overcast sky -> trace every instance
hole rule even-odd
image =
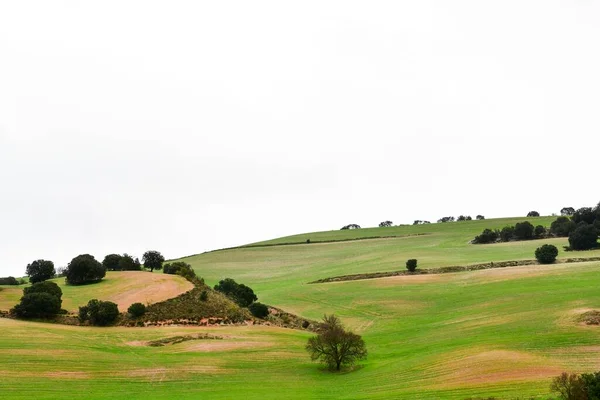
[[[370,227],[390,218],[395,224],[459,214],[483,214],[489,217],[525,215],[531,209],[547,215],[565,206],[595,205],[600,199],[597,182],[600,128],[600,2],[588,0],[552,1],[316,1],[2,1],[0,7],[0,275],[23,275],[26,264],[38,258],[52,259],[58,268],[80,253],[90,253],[100,260],[109,252],[139,255],[152,248],[170,258],[302,232],[335,229],[351,222]]]

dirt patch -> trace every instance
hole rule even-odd
[[[125,343],[130,346],[141,346],[160,347],[168,345],[172,345],[188,341],[199,340],[221,340],[225,338],[224,336],[215,335],[206,333],[201,333],[193,335],[185,335],[175,336],[149,341],[133,341]]]
[[[600,311],[595,310],[591,310],[583,313],[579,315],[578,321],[586,325],[600,325]]]
[[[0,376],[3,376],[5,378],[39,378],[62,379],[90,379],[91,375],[88,373],[80,371],[16,371],[0,370]]]
[[[431,283],[443,281],[444,277],[439,274],[424,274],[422,275],[403,275],[388,277],[384,279],[379,279],[373,282],[374,286],[379,287],[385,287],[401,285],[416,284]]]
[[[198,342],[186,345],[182,352],[217,352],[244,349],[254,349],[272,347],[274,343],[264,342],[240,341],[208,341],[200,343]]]

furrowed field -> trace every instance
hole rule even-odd
[[[331,373],[311,362],[303,348],[310,333],[270,327],[162,328],[100,328],[74,327],[0,319],[0,392],[3,398],[124,398],[385,398],[462,399],[474,396],[509,398],[531,396],[548,399],[550,379],[563,371],[584,372],[600,369],[600,328],[578,324],[577,317],[584,311],[600,308],[600,262],[538,265],[436,275],[405,276],[323,284],[306,284],[317,279],[346,274],[403,270],[406,259],[417,258],[421,269],[504,260],[532,259],[535,248],[551,242],[561,249],[559,258],[600,256],[600,251],[566,253],[561,250],[567,239],[556,239],[475,246],[467,243],[485,228],[498,228],[527,218],[506,219],[316,233],[277,239],[263,244],[294,243],[298,244],[225,250],[184,258],[211,285],[228,276],[252,287],[261,301],[314,320],[326,313],[336,313],[348,327],[363,335],[370,355],[352,371]],[[225,338],[218,340],[191,341],[163,347],[144,346],[144,341],[205,331]],[[75,305],[85,300],[65,290],[64,296]],[[531,218],[532,223],[548,226],[554,218]],[[318,241],[378,237],[387,238],[323,243]],[[8,302],[5,289],[0,295],[1,308]]]

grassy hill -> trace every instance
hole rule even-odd
[[[370,357],[354,371],[331,375],[310,361],[303,348],[310,333],[266,327],[174,328],[94,328],[66,327],[0,319],[0,365],[11,365],[10,371],[1,371],[9,379],[0,380],[0,391],[10,398],[26,398],[38,389],[37,398],[53,398],[66,394],[71,398],[257,398],[464,399],[473,396],[508,398],[547,395],[550,378],[564,371],[584,372],[600,369],[600,328],[580,325],[577,316],[590,309],[600,309],[600,262],[530,266],[436,275],[408,276],[313,285],[306,282],[337,275],[403,269],[407,258],[417,258],[422,268],[533,258],[534,249],[544,243],[555,243],[561,250],[559,257],[600,256],[600,250],[574,254],[561,251],[567,239],[558,239],[473,246],[468,242],[485,228],[498,228],[528,219],[518,218],[304,234],[259,243],[260,247],[246,247],[213,252],[184,258],[211,285],[228,276],[252,287],[259,296],[258,300],[315,320],[325,313],[336,313],[350,327],[364,336]],[[140,341],[201,332],[222,335],[222,341],[193,341],[157,348],[135,345]],[[529,218],[534,224],[550,225],[551,217]],[[358,238],[371,239],[340,242],[314,243]],[[43,368],[52,365],[51,373]]]

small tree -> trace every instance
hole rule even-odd
[[[478,244],[485,244],[492,243],[497,241],[499,237],[499,232],[495,230],[488,229],[484,229],[484,231],[479,235],[474,238],[473,243]]]
[[[230,278],[225,279],[220,281],[214,288],[215,290],[225,294],[242,307],[248,307],[252,302],[259,300],[251,288],[243,284],[239,284],[234,280]]]
[[[269,310],[267,306],[263,304],[258,302],[253,302],[248,308],[250,312],[251,312],[253,316],[263,319],[269,315]]]
[[[79,318],[81,322],[89,321],[92,325],[103,326],[111,324],[115,321],[119,314],[118,305],[109,301],[102,301],[95,299],[93,299],[88,302],[87,306],[79,307]]]
[[[534,233],[535,237],[540,238],[545,236],[547,232],[546,228],[545,227],[541,225],[537,225],[534,230]]]
[[[121,255],[117,254],[110,254],[105,256],[104,261],[103,259],[102,264],[106,270],[111,271],[122,270],[122,269],[119,264],[122,257]]]
[[[528,240],[533,238],[534,231],[534,227],[530,222],[526,221],[518,223],[514,226],[514,237],[518,240]]]
[[[155,269],[161,270],[162,264],[165,260],[161,253],[157,251],[152,251],[152,250],[144,253],[142,258],[145,268],[150,268],[151,272]]]
[[[540,247],[536,249],[535,254],[536,259],[542,264],[549,264],[555,262],[558,254],[558,250],[556,246],[549,244],[545,244]]]
[[[549,389],[553,392],[557,392],[562,400],[587,400],[587,397],[584,385],[580,378],[575,374],[569,374],[564,372],[559,376],[554,378]]]
[[[574,212],[576,213],[574,213],[571,218],[573,222],[577,224],[581,223],[579,222],[584,222],[588,224],[593,224],[596,218],[596,215],[594,211],[591,207],[583,207]]]
[[[535,211],[530,211],[527,215],[527,217],[538,217],[540,216],[539,212]]]
[[[32,284],[50,279],[54,277],[55,273],[54,263],[52,261],[40,259],[33,262],[27,265],[26,270],[26,275],[29,276],[29,279]]]
[[[417,259],[410,259],[406,261],[406,267],[409,272],[415,272],[415,271],[417,268]]]
[[[126,271],[140,271],[141,269],[141,265],[139,262],[139,260],[135,259],[131,256],[126,253],[119,259],[119,261],[118,266],[119,270]]]
[[[384,221],[379,224],[379,227],[389,227],[393,225],[392,221],[391,221],[387,220],[389,221]]]
[[[565,207],[560,210],[562,216],[571,216],[575,213],[575,209],[572,207]]]
[[[128,312],[132,317],[136,318],[141,316],[145,314],[146,310],[146,306],[144,304],[137,302],[139,303],[134,303],[128,308]]]
[[[95,259],[92,255],[87,254],[83,254],[76,257],[69,263],[65,272],[67,283],[75,285],[98,282],[105,276],[106,270],[102,264]]]
[[[485,220],[485,217],[482,215],[477,215],[476,218],[476,220]]]
[[[569,218],[565,216],[561,216],[551,223],[550,229],[550,233],[556,236],[561,237],[567,237],[571,232],[575,230],[576,224]]]
[[[597,239],[598,241],[598,232],[594,226],[581,222],[577,227],[569,236],[568,240],[572,250],[587,250],[595,248],[598,246]]]
[[[23,291],[24,295],[35,293],[47,293],[58,298],[62,303],[62,291],[58,285],[54,282],[48,281],[44,281],[36,283],[29,287],[24,288]]]
[[[36,292],[34,293],[26,294],[21,298],[20,303],[15,306],[11,311],[16,315],[25,318],[48,317],[58,314],[61,308],[61,300],[51,294],[43,292]]]
[[[352,365],[357,361],[367,358],[367,353],[366,346],[361,336],[345,330],[340,321],[335,315],[325,315],[320,329],[320,333],[316,336],[309,338],[306,348],[310,355],[312,360],[318,360],[326,364],[330,369],[339,371],[342,365]]]

